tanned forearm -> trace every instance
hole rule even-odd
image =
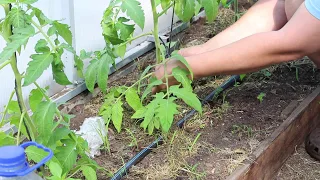
[[[212,75],[223,74],[239,74],[253,72],[268,66],[279,63],[296,59],[302,57],[302,53],[296,45],[296,42],[290,42],[293,40],[286,38],[279,32],[273,31],[275,32],[270,32],[253,35],[221,48],[215,50],[192,56],[186,57],[186,59],[190,64],[195,76],[199,78]]]

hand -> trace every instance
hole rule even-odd
[[[165,82],[166,84],[165,73],[165,69],[164,65],[160,65],[155,68],[154,76],[158,79],[162,80],[165,83],[160,85],[159,85],[153,88],[152,92],[155,94],[156,93],[166,89],[167,88]],[[186,67],[179,61],[172,59],[166,63],[166,69],[167,75],[171,75],[172,74],[172,70],[177,67],[185,68],[186,70]],[[173,76],[169,76],[171,77],[168,77],[168,82],[169,86],[175,85],[179,83],[178,82]]]

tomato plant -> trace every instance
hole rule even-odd
[[[123,113],[123,104],[127,102],[135,112],[131,118],[134,119],[143,119],[141,126],[144,130],[147,130],[149,134],[153,133],[155,129],[167,133],[172,125],[175,115],[179,113],[177,101],[179,99],[183,100],[186,104],[194,108],[201,113],[202,109],[201,104],[191,86],[193,74],[189,65],[183,56],[179,55],[177,51],[173,52],[169,58],[167,58],[166,45],[161,43],[159,36],[159,18],[171,8],[174,8],[175,13],[182,21],[187,22],[196,14],[198,14],[201,8],[204,8],[208,21],[212,22],[217,16],[220,0],[149,0],[152,8],[153,22],[154,26],[152,31],[135,37],[133,35],[136,28],[144,29],[145,21],[145,14],[139,1],[135,0],[112,0],[110,4],[105,11],[101,23],[106,46],[104,50],[96,53],[96,55],[91,62],[85,75],[85,80],[89,90],[93,91],[96,81],[105,96],[105,100],[100,110],[100,115],[104,118],[108,127],[112,123],[119,133],[122,129]],[[137,82],[128,87],[124,86],[107,89],[106,81],[108,77],[110,63],[115,66],[115,58],[119,57],[123,58],[126,52],[126,48],[132,41],[144,36],[153,35],[155,41],[156,63],[148,66],[143,72]],[[172,74],[165,73],[163,79],[167,81],[169,77],[173,76],[180,84],[175,86],[169,87],[168,83],[164,83],[167,88],[167,92],[160,92],[154,95],[151,94],[152,88],[163,83],[164,81],[154,78],[150,70],[159,65],[163,65],[166,69],[166,64],[173,59],[179,61],[186,66],[188,70],[180,68],[174,68]],[[143,84],[147,88],[141,88]]]
[[[88,146],[86,141],[69,129],[69,124],[71,116],[61,113],[58,109],[58,105],[48,97],[46,88],[41,88],[36,82],[38,78],[42,75],[44,71],[51,67],[54,81],[61,85],[66,85],[71,84],[64,72],[64,63],[61,57],[64,51],[69,51],[75,54],[75,63],[81,75],[83,64],[81,60],[82,56],[77,56],[72,46],[72,34],[67,25],[55,20],[51,20],[45,16],[41,10],[32,5],[38,0],[0,0],[0,5],[4,8],[5,16],[0,23],[0,34],[7,43],[0,55],[0,70],[7,66],[10,66],[15,76],[15,88],[10,97],[8,104],[3,112],[0,127],[9,122],[18,128],[17,134],[10,134],[0,133],[0,145],[20,144],[22,140],[22,135],[33,141],[36,141],[50,148],[54,151],[54,158],[48,163],[51,171],[51,173],[44,171],[44,175],[49,176],[48,179],[71,179],[76,173],[81,171],[87,178],[94,179],[96,175],[95,170],[100,167],[87,156]],[[37,34],[41,34],[42,38],[38,40],[34,48],[35,53],[30,56],[31,60],[28,64],[26,72],[21,72],[18,68],[19,61],[17,61],[16,55],[20,53],[28,43],[28,40]],[[29,160],[37,162],[47,155],[46,153],[36,148],[31,147],[26,149]],[[26,102],[25,102],[22,89],[31,85],[35,85],[36,89],[32,90],[29,96],[29,105],[33,115],[29,115]],[[17,97],[17,101],[12,100],[14,95]],[[7,114],[9,118],[6,120]]]

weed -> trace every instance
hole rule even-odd
[[[138,143],[136,138],[133,133],[130,129],[126,128],[125,130],[128,132],[129,136],[129,137],[131,141],[129,145],[130,147],[134,147],[138,148]]]
[[[260,102],[261,104],[263,102],[264,98],[266,95],[265,93],[261,92],[257,97],[257,98]]]
[[[213,114],[219,118],[220,119],[222,119],[223,115],[224,114],[229,110],[231,106],[230,106],[229,102],[225,101],[224,101],[222,105],[218,107],[213,109]]]
[[[201,133],[199,133],[194,140],[191,145],[191,147],[190,145],[188,149],[189,151],[191,153],[194,147],[194,146],[197,142],[201,135]]]
[[[247,125],[233,125],[232,130],[232,134],[237,134],[240,139],[243,135],[244,134],[249,138],[251,138],[253,135],[253,131],[251,127]]]
[[[199,164],[192,165],[186,164],[183,166],[185,167],[180,169],[180,170],[185,172],[190,175],[188,176],[193,179],[200,180],[205,178],[206,177],[206,173],[204,172],[199,172],[198,170],[198,166]]]

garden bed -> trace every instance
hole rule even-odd
[[[180,129],[174,126],[165,139],[165,143],[156,149],[142,161],[131,169],[126,179],[225,179],[247,161],[252,161],[251,155],[263,141],[271,135],[306,97],[317,88],[320,83],[320,73],[308,59],[302,59],[293,63],[283,64],[269,68],[259,72],[247,75],[243,83],[235,86],[223,92],[204,105],[204,112],[202,116],[197,114],[185,124],[184,128]],[[130,119],[132,113],[130,108],[125,104],[124,124],[122,133],[118,134],[113,128],[109,128],[110,154],[103,148],[102,155],[95,158],[99,165],[114,173],[139,151],[156,139],[157,135],[151,136],[147,135],[135,120]],[[234,14],[229,10],[222,10],[214,25],[206,24],[201,20],[194,24],[187,30],[179,34],[174,38],[179,40],[181,47],[185,47],[202,44],[232,23]],[[85,118],[96,116],[103,101],[102,95],[97,89],[95,94],[82,93],[65,105],[63,110],[76,116],[71,120],[72,129],[78,130]],[[150,52],[116,73],[110,77],[109,86],[129,85],[134,83],[143,69],[155,59],[154,52]],[[230,77],[226,76],[217,76],[200,79],[194,82],[194,89],[201,100]],[[181,107],[184,111],[175,117],[177,123],[190,109],[181,102]],[[98,172],[99,179],[108,179],[108,174],[104,172]],[[259,101],[257,97],[263,92],[266,96]],[[293,108],[287,108],[290,103]]]

